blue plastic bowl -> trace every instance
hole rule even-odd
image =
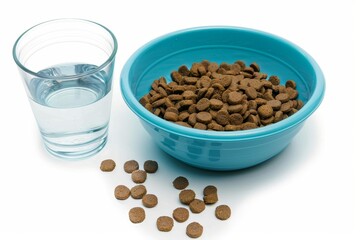
[[[284,39],[268,33],[250,29],[234,27],[202,27],[182,30],[162,36],[146,44],[135,52],[128,60],[121,71],[121,89],[123,98],[129,107],[140,119],[143,126],[160,148],[177,159],[196,167],[213,170],[232,170],[250,167],[260,163],[280,153],[290,142],[303,126],[304,122],[317,108],[323,99],[325,87],[324,77],[321,70],[312,57],[299,47]],[[295,114],[286,119],[275,124],[250,130],[223,132],[200,130],[184,127],[162,119],[154,115],[144,108],[138,101],[144,94],[148,93],[152,82],[163,75],[170,81],[170,73],[184,63],[187,66],[205,59],[219,63],[224,62],[231,63],[237,60],[242,60],[249,64],[255,61],[261,66],[261,71],[273,75],[279,75],[283,85],[287,79],[292,79],[296,81],[300,99],[305,102],[304,107]]]

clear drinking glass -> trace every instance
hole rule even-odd
[[[13,57],[20,71],[31,106],[47,150],[54,155],[66,158],[83,158],[94,154],[102,149],[106,143],[110,116],[112,92],[111,87],[115,56],[117,51],[117,41],[113,33],[105,27],[95,22],[79,19],[57,19],[38,24],[25,32],[18,38],[13,47]]]

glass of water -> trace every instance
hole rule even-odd
[[[115,57],[117,50],[117,41],[113,33],[105,27],[95,22],[79,19],[56,19],[39,24],[24,32],[17,40],[13,48],[13,57],[20,71],[30,103],[46,148],[50,153],[56,156],[66,158],[82,158],[90,156],[101,150],[106,145],[111,106],[112,90],[112,79]]]

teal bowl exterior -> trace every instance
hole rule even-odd
[[[306,120],[318,107],[322,101],[325,90],[325,81],[321,69],[311,56],[294,44],[284,39],[274,35],[256,30],[236,27],[220,26],[185,29],[162,36],[146,44],[135,52],[128,60],[122,69],[120,85],[123,98],[129,107],[139,118],[145,129],[160,148],[175,158],[196,167],[213,170],[235,170],[253,166],[271,158],[283,150],[300,130]],[[304,107],[295,114],[284,120],[277,123],[251,130],[224,132],[209,131],[187,128],[162,119],[148,111],[137,101],[149,91],[152,82],[163,75],[169,82],[171,71],[175,70],[182,64],[189,66],[204,59],[220,63],[242,60],[249,64],[256,61],[260,66],[262,71],[270,75],[278,75],[283,85],[288,78],[296,81],[300,99],[304,101]]]

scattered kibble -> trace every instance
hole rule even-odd
[[[186,190],[182,190],[179,194],[179,199],[181,203],[188,205],[195,199],[195,192],[193,190],[189,189],[184,189]]]
[[[140,223],[144,221],[145,219],[145,212],[143,208],[139,207],[135,207],[131,209],[130,208],[129,214],[129,218],[132,223]]]
[[[159,231],[167,232],[171,231],[174,225],[174,222],[172,218],[167,216],[160,216],[157,220],[156,224]]]
[[[200,213],[205,210],[205,205],[204,201],[203,201],[199,199],[194,199],[194,200],[190,202],[189,207],[192,213]]]
[[[144,183],[147,177],[147,173],[143,170],[136,170],[131,173],[131,177],[134,183]]]
[[[106,172],[110,172],[114,170],[116,166],[116,163],[111,159],[105,159],[107,160],[103,160],[101,163],[100,167],[101,171]]]
[[[132,198],[137,199],[142,199],[143,197],[147,192],[147,190],[145,186],[143,185],[137,185],[133,187],[132,187],[130,191],[131,193]]]
[[[128,198],[130,196],[130,192],[129,188],[123,185],[118,185],[115,189],[114,194],[116,199],[120,200],[124,200]]]
[[[186,229],[186,234],[191,238],[197,238],[201,236],[203,232],[203,226],[197,222],[193,222],[189,224]]]
[[[173,185],[176,189],[181,190],[185,189],[189,184],[189,183],[188,179],[182,176],[178,176],[180,177],[175,178],[173,182]]]
[[[152,208],[156,206],[158,203],[158,199],[156,195],[152,194],[147,194],[142,197],[142,202],[144,206],[148,208]]]
[[[228,220],[226,219],[230,218],[231,214],[231,210],[229,206],[227,205],[220,205],[216,207],[215,212],[216,217],[221,220]]]
[[[181,223],[186,221],[189,217],[189,213],[188,209],[181,207],[176,208],[173,212],[173,217],[176,221]]]
[[[158,169],[158,163],[156,161],[152,160],[148,160],[144,162],[144,170],[148,173],[155,173]]]
[[[137,161],[135,160],[129,160],[125,162],[124,165],[124,171],[127,173],[132,173],[134,171],[139,169],[139,165]]]

